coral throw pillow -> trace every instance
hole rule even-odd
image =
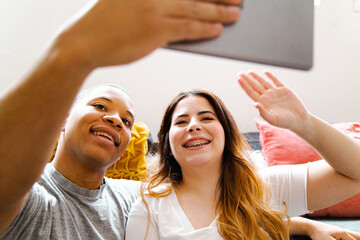
[[[291,164],[298,164],[316,161],[322,159],[320,155],[309,145],[303,140],[295,134],[288,130],[276,127],[264,121],[256,119],[255,121],[259,132],[260,137],[259,139],[262,149],[262,153],[269,166]],[[328,208],[316,211],[308,216],[315,217],[360,217],[360,194],[355,196],[333,206]],[[345,122],[341,123],[332,124],[333,126],[347,134],[357,139],[360,139],[360,122]]]

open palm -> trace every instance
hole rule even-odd
[[[300,100],[289,88],[285,86],[274,76],[268,72],[264,73],[273,83],[267,81],[254,72],[251,72],[247,74],[241,74],[238,81],[249,97],[255,101],[255,107],[259,109],[260,116],[270,123],[276,126],[297,131],[301,128],[301,124],[308,116],[308,112]]]

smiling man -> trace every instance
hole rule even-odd
[[[134,121],[133,103],[129,97],[122,89],[112,86],[102,86],[94,89],[82,96],[72,109],[69,118],[65,120],[77,94],[89,74],[98,67],[112,66],[130,63],[171,42],[186,40],[196,40],[215,37],[221,34],[224,23],[233,23],[239,18],[240,12],[237,6],[242,0],[220,0],[215,2],[196,0],[97,0],[90,2],[54,40],[32,71],[10,91],[6,92],[0,100],[0,239],[124,239],[124,228],[135,193],[136,183],[116,181],[104,178],[105,169],[119,158],[129,142],[131,128]],[[46,165],[50,157],[60,132],[61,134],[57,153],[52,164]]]
[[[115,85],[100,85],[84,91],[73,107],[62,130],[53,162],[47,165],[39,181],[35,183],[28,194],[25,202],[21,211],[2,236],[7,239],[123,239],[127,219],[132,203],[137,197],[137,190],[138,182],[126,180],[104,178],[105,172],[108,167],[117,161],[129,143],[131,131],[134,121],[133,103],[129,96],[119,87]]]
[[[134,114],[133,103],[129,96],[119,87],[115,85],[99,85],[90,89],[85,90],[86,94],[80,94],[80,97],[71,110],[60,136],[57,152],[54,158],[53,163],[54,167],[59,171],[68,179],[79,186],[88,189],[95,189],[102,183],[105,172],[108,167],[118,160],[130,141],[131,129],[134,122]]]

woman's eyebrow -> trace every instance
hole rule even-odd
[[[207,111],[201,111],[197,113],[198,116],[206,114],[210,114],[215,116],[217,115],[213,112],[209,110],[205,110]],[[176,115],[174,119],[180,118],[183,117],[187,117],[190,115],[186,114],[181,114],[177,116]]]
[[[200,111],[198,114],[198,115],[211,114],[215,116],[217,115],[213,112],[211,111]]]
[[[190,115],[186,114],[182,114],[175,116],[174,119],[180,118],[183,117],[187,117]]]

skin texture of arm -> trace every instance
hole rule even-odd
[[[223,28],[222,23],[230,23],[236,21],[240,14],[239,8],[233,5],[239,4],[241,0],[198,1],[192,0],[136,0],[132,1],[122,0],[101,0],[93,1],[71,20],[61,31],[43,56],[23,80],[11,90],[0,97],[0,212],[0,233],[6,229],[24,204],[28,192],[32,186],[39,178],[51,154],[54,145],[77,93],[88,75],[96,68],[106,66],[120,65],[132,62],[148,54],[155,49],[166,45],[171,42],[215,37],[221,34]]]
[[[287,87],[282,84],[275,76],[268,72],[264,73],[272,82],[265,81],[261,76],[253,72],[246,74],[241,74],[238,81],[247,94],[255,101],[254,106],[259,110],[260,116],[273,125],[291,130],[301,137],[317,150],[327,162],[323,161],[310,164],[308,172],[308,184],[307,188],[308,198],[308,206],[309,210],[316,210],[327,207],[346,199],[360,192],[360,149],[359,142],[351,138],[315,116],[308,111],[298,97]]]
[[[294,217],[290,219],[289,230],[290,235],[305,235],[309,236],[313,240],[360,240],[360,233],[355,232],[343,229],[339,227],[312,220],[306,218],[298,217]]]

